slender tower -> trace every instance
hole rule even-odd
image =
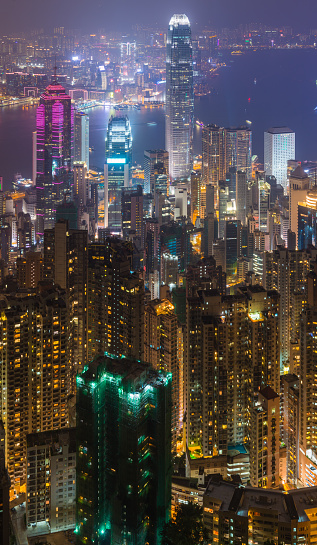
[[[53,228],[55,221],[57,205],[62,201],[64,192],[70,189],[72,182],[73,144],[74,110],[71,102],[71,98],[57,81],[55,73],[54,81],[49,85],[41,96],[36,116],[36,124],[37,138],[36,142],[37,166],[36,177],[37,199],[37,234],[41,239],[44,235],[44,229]]]
[[[166,82],[166,148],[169,153],[169,175],[172,180],[190,177],[192,162],[191,155],[193,128],[193,113],[194,109],[193,90],[193,76],[192,53],[191,31],[189,19],[185,14],[175,14],[170,20],[167,39]]]

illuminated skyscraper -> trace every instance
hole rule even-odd
[[[171,476],[171,375],[156,371],[149,365],[131,359],[114,357],[107,354],[93,360],[77,378],[77,518],[76,531],[78,544],[112,545],[119,544],[133,545],[140,544],[159,545],[161,541],[161,531],[170,514]]]
[[[169,171],[169,158],[167,150],[144,150],[144,192],[155,194],[155,165],[159,163],[163,164],[167,175]]]
[[[135,75],[136,71],[136,42],[130,42],[125,35],[121,43],[120,47],[121,53],[121,83],[129,83],[134,82]]]
[[[109,121],[106,140],[106,159],[104,169],[104,224],[105,228],[109,228],[113,233],[121,233],[122,228],[121,207],[121,188],[130,186],[132,159],[132,136],[130,123],[127,116],[121,116],[119,117],[111,117]]]
[[[73,144],[74,120],[74,111],[70,97],[65,90],[55,79],[46,89],[40,98],[40,104],[37,109],[36,124],[37,136],[36,140],[37,150],[37,168],[36,177],[37,199],[37,234],[43,238],[45,228],[53,228],[55,220],[57,206],[62,200],[64,191],[69,190],[72,184]]]
[[[288,182],[287,177],[287,164],[288,160],[295,160],[295,133],[287,127],[273,127],[264,133],[264,167],[266,175],[270,175],[275,177],[278,184],[281,184],[286,192]]]
[[[202,135],[202,176],[204,185],[210,183],[214,186],[215,205],[218,209],[219,202],[218,198],[219,182],[225,180],[228,172],[233,168],[246,174],[246,180],[251,179],[252,169],[252,131],[247,127],[229,128],[225,128],[214,125],[207,125],[203,128]]]
[[[172,179],[187,178],[190,176],[192,165],[191,153],[192,149],[193,119],[194,108],[193,89],[193,73],[192,54],[191,31],[189,19],[185,14],[175,14],[170,20],[167,38],[166,83],[166,116],[165,131],[166,148],[169,154],[169,174]]]
[[[3,421],[6,435],[5,447],[7,465],[11,481],[11,493],[18,494],[25,490],[27,468],[26,463],[27,437],[28,433],[59,429],[68,426],[68,413],[67,398],[69,393],[68,384],[68,306],[65,292],[58,288],[50,286],[47,291],[42,284],[37,292],[19,293],[1,296],[0,345],[1,393],[1,417]]]
[[[87,166],[87,171],[89,171],[89,116],[83,112],[76,111],[74,121],[74,161],[84,161]]]

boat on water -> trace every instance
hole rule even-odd
[[[249,125],[253,124],[252,123],[252,121],[248,120],[246,120],[246,123]]]
[[[244,53],[240,50],[233,50],[235,51],[231,51],[231,55],[241,55]]]
[[[158,124],[155,122],[148,122],[147,125],[150,126],[155,126]]]
[[[254,77],[254,83],[256,86],[257,81],[256,77],[255,79]]]
[[[204,123],[197,119],[195,123],[196,123],[196,125],[203,127],[204,125]]]

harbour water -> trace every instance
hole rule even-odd
[[[263,161],[263,132],[271,126],[287,125],[296,132],[296,159],[317,160],[317,85],[317,50],[266,50],[256,52],[248,52],[240,56],[231,56],[227,54],[224,58],[227,65],[219,70],[219,75],[210,79],[211,93],[195,100],[195,118],[205,123],[215,123],[224,126],[233,126],[246,124],[246,120],[252,121],[253,141],[253,152]],[[9,189],[14,173],[21,172],[24,177],[31,177],[32,167],[32,133],[35,129],[36,107],[13,106],[0,109],[0,176],[3,176],[5,189]],[[143,149],[165,148],[164,108],[153,109],[127,110],[131,123],[133,136],[133,163],[143,164]],[[92,166],[103,168],[107,122],[111,112],[109,108],[97,107],[86,111],[90,117],[90,146],[94,148],[90,158]],[[197,155],[201,150],[201,127],[194,125],[194,151]]]

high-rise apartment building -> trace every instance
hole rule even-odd
[[[155,193],[155,164],[162,163],[165,169],[165,172],[168,176],[169,172],[169,156],[167,150],[144,150],[144,193]]]
[[[133,360],[106,355],[94,359],[77,378],[77,520],[76,526],[77,542],[89,545],[146,543],[156,545],[161,542],[161,531],[170,514],[171,479],[171,376],[155,370],[149,365]]]
[[[172,448],[176,449],[177,434],[182,424],[178,419],[179,415],[179,394],[183,386],[180,381],[180,368],[177,351],[177,333],[178,323],[173,304],[164,298],[163,300],[153,300],[145,307],[144,348],[144,361],[148,362],[153,365],[154,369],[172,373]]]
[[[88,234],[86,230],[74,230],[68,229],[68,221],[62,220],[56,223],[53,229],[45,230],[44,237],[44,278],[66,290],[69,308],[69,346],[68,350],[69,364],[69,372],[71,384],[71,392],[75,391],[75,375],[83,366],[86,360],[87,342],[87,307],[88,249]]]
[[[109,229],[113,234],[120,234],[122,229],[121,210],[121,188],[130,186],[132,161],[132,136],[130,123],[127,116],[110,117],[108,125],[106,141],[106,159],[104,167],[104,227]]]
[[[6,435],[5,445],[7,466],[11,480],[11,495],[25,491],[26,475],[27,433],[37,432],[63,428],[68,425],[68,414],[67,399],[69,391],[69,377],[67,345],[68,341],[68,310],[65,292],[56,287],[41,285],[38,292],[20,293],[1,296],[0,346],[1,390],[1,417],[3,421]]]
[[[27,486],[26,505],[27,527],[31,529],[32,537],[40,534],[59,532],[74,529],[76,518],[76,437],[75,428],[67,428],[60,430],[56,430],[33,433],[27,436]]]
[[[306,296],[306,283],[311,261],[316,257],[316,252],[289,250],[280,246],[273,252],[263,252],[263,273],[262,280],[263,286],[267,289],[273,289],[277,290],[280,296],[280,312],[279,319],[280,341],[280,370],[281,374],[297,371],[297,363],[294,355],[296,354],[295,347],[299,345],[300,327],[301,314],[305,308]]]
[[[74,110],[71,102],[71,98],[66,92],[63,86],[55,80],[49,85],[41,96],[36,116],[37,144],[37,170],[36,175],[37,203],[37,234],[42,238],[45,229],[54,227],[57,206],[62,201],[64,192],[70,189],[72,181],[73,148],[74,128]]]
[[[43,279],[43,267],[44,261],[41,252],[27,252],[23,257],[19,257],[16,262],[17,268],[17,278],[18,284],[21,289],[25,288],[29,289],[37,287],[38,282]]]
[[[263,488],[274,488],[279,486],[279,443],[280,439],[279,428],[280,411],[279,396],[269,385],[259,391],[254,405],[250,411],[250,485]]]
[[[74,161],[80,161],[85,162],[87,166],[87,171],[89,171],[89,116],[83,112],[76,110],[74,118]]]
[[[284,193],[286,193],[288,183],[287,176],[287,161],[295,159],[295,133],[287,127],[273,127],[264,133],[264,168],[267,175],[275,177],[277,184],[281,184],[284,189]]]
[[[109,238],[103,243],[95,243],[88,246],[88,323],[87,328],[88,334],[87,347],[89,360],[95,356],[107,352],[114,355],[130,357],[140,360],[144,360],[144,283],[137,273],[131,272],[132,266],[132,247],[131,243]]]
[[[186,418],[187,442],[189,447],[196,445],[201,446],[203,455],[226,454],[229,445],[235,445],[248,441],[250,430],[250,411],[253,401],[253,394],[267,384],[279,391],[279,336],[278,325],[279,301],[277,293],[273,291],[267,292],[262,287],[254,286],[240,289],[237,295],[229,296],[221,295],[215,290],[203,287],[206,281],[202,278],[196,289],[191,291],[187,298],[187,318],[184,363],[184,381],[186,396]]]
[[[299,377],[293,374],[281,375],[280,384],[280,434],[282,442],[285,444],[286,450],[286,481],[296,486],[298,476],[299,454]]]
[[[167,36],[166,81],[166,109],[165,134],[166,148],[169,154],[169,175],[172,180],[190,177],[192,165],[192,147],[194,103],[193,88],[193,68],[191,34],[190,22],[187,16],[175,14],[170,21]]]

